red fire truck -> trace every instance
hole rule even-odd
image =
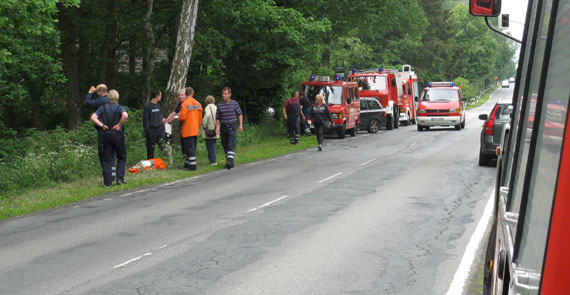
[[[340,139],[344,138],[347,131],[352,138],[356,135],[359,122],[360,122],[360,104],[358,92],[358,84],[355,82],[342,81],[339,75],[335,75],[335,80],[331,81],[329,76],[316,76],[312,75],[309,81],[301,83],[301,91],[304,91],[310,101],[314,103],[316,94],[322,94],[329,109],[335,125],[334,129],[328,131],[327,133],[336,132]]]
[[[406,126],[412,124],[416,124],[416,116],[417,104],[414,100],[414,98],[419,96],[418,78],[411,65],[403,65],[402,71],[398,73],[402,84],[403,95],[404,97],[400,106],[399,120],[402,124]]]
[[[570,294],[570,228],[569,224],[570,204],[570,140],[570,119],[568,112],[570,93],[570,37],[570,2],[554,0],[529,0],[515,83],[513,91],[513,104],[510,124],[506,124],[502,131],[502,139],[497,152],[498,156],[494,219],[486,254],[484,276],[484,294],[504,294],[547,295]],[[470,0],[470,13],[479,16],[497,16],[500,11],[500,0]]]
[[[405,99],[404,98],[402,84],[398,70],[378,68],[380,69],[364,70],[359,70],[353,69],[351,74],[346,78],[350,81],[358,83],[359,95],[361,97],[370,97],[378,99],[381,105],[386,109],[387,121],[386,128],[389,130],[399,127],[400,108],[403,104]]]

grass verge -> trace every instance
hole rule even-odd
[[[467,105],[466,109],[471,109],[476,108],[482,105],[488,101],[490,97],[491,93],[498,89],[499,86],[495,86],[495,87],[489,89],[482,97],[477,100],[475,104],[469,105]]]
[[[100,198],[108,194],[169,182],[207,173],[224,168],[225,161],[223,151],[218,145],[217,152],[218,166],[212,166],[208,165],[207,154],[203,149],[199,149],[198,160],[198,171],[190,172],[179,169],[183,164],[175,163],[172,167],[159,171],[145,171],[144,173],[134,174],[127,173],[125,179],[128,185],[105,187],[102,182],[102,177],[87,177],[71,182],[55,184],[48,188],[40,188],[27,191],[20,195],[0,198],[0,220],[11,218],[67,205],[81,201]],[[241,146],[238,143],[236,154],[236,165],[252,162],[273,157],[316,146],[316,140],[314,136],[308,137],[301,137],[298,145],[291,145],[285,135],[273,135],[264,137],[263,141]],[[174,151],[180,153],[179,149]]]

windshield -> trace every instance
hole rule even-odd
[[[323,95],[326,104],[342,104],[342,86],[315,85],[306,85],[304,90],[307,95],[307,97],[313,104],[315,101],[315,96],[319,93]]]
[[[359,87],[363,90],[386,90],[387,88],[386,77],[384,76],[358,76],[360,77],[355,77],[350,80],[358,82]]]
[[[447,101],[458,100],[457,90],[453,89],[438,89],[430,88],[422,93],[422,97],[421,100],[424,101]]]

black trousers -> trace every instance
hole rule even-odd
[[[314,126],[317,137],[317,141],[319,145],[322,145],[324,137],[324,125],[319,122],[314,122]]]
[[[147,155],[147,159],[151,159],[154,158],[154,153],[156,144],[158,144],[160,149],[163,150],[164,148],[165,132],[163,127],[159,127],[150,127],[146,132],[146,143]]]
[[[228,124],[220,123],[220,135],[221,143],[225,153],[227,163],[233,165],[235,157],[236,145],[237,137],[236,139],[237,129],[237,123]]]
[[[289,115],[287,120],[288,130],[288,135],[291,143],[293,144],[298,142],[300,135],[300,117],[298,114],[296,115],[293,114],[290,118]]]
[[[102,166],[104,183],[107,186],[112,185],[114,180],[118,181],[120,180],[124,180],[125,173],[126,159],[127,155],[125,141],[124,132],[111,129],[106,131],[98,131],[98,153],[101,166]],[[116,171],[113,171],[115,167],[115,154],[117,160],[116,167]]]
[[[182,151],[184,155],[185,160],[184,164],[184,168],[192,170],[196,170],[197,166],[196,156],[196,152],[197,136],[191,136],[189,137],[181,138]]]

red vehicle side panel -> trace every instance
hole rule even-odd
[[[562,149],[561,162],[558,178],[548,242],[547,252],[541,289],[541,295],[570,294],[570,267],[570,252],[570,224],[568,221],[568,212],[570,212],[570,144],[566,139],[570,138],[570,116],[568,116],[566,125],[565,138]]]

